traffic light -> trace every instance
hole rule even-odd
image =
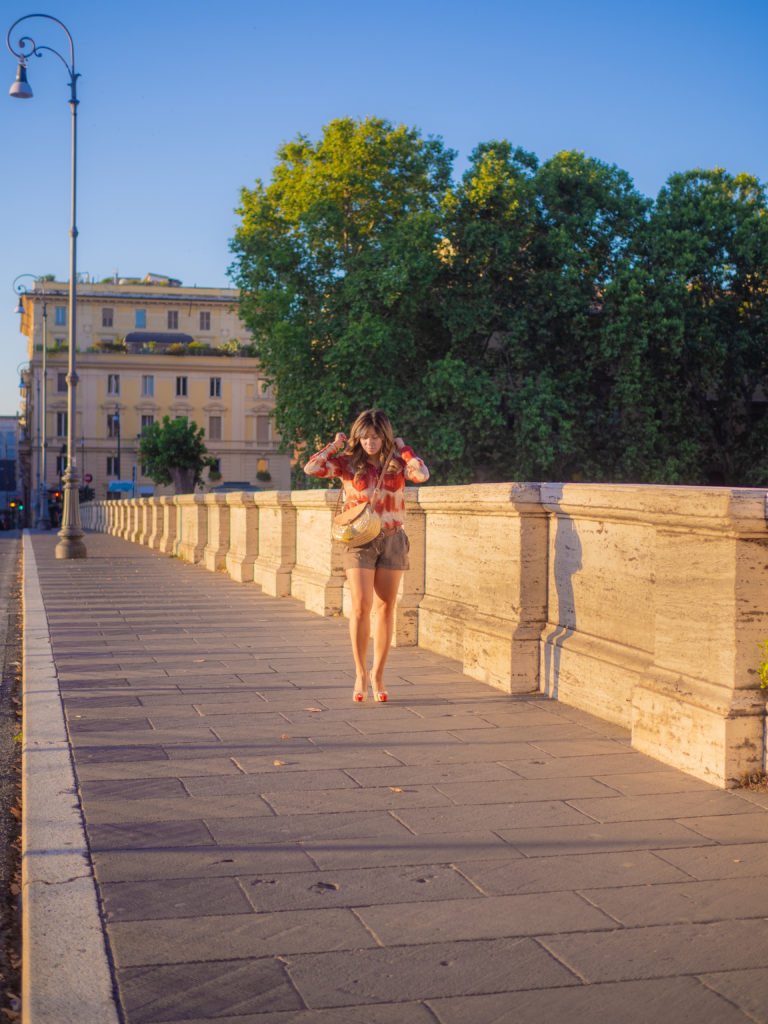
[[[20,511],[23,511],[24,509],[24,505],[23,501],[21,501],[17,503],[17,506]]]
[[[10,504],[10,508],[15,510],[18,506],[18,502],[15,500],[11,500]]]

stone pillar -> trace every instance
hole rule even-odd
[[[426,515],[424,597],[419,607],[418,644],[460,661],[465,673],[510,693],[535,691],[538,687],[539,635],[546,619],[547,519],[539,499],[539,484],[504,484],[419,488],[418,502]]]
[[[544,694],[630,729],[631,725],[633,691],[653,659],[653,556],[656,532],[650,512],[653,502],[648,487],[631,485],[541,484],[542,502],[550,516],[549,537],[548,611],[541,644],[540,686]]]
[[[161,507],[162,525],[158,549],[162,553],[171,555],[175,553],[176,546],[178,511],[173,496],[162,496],[157,499]]]
[[[207,538],[207,509],[204,495],[199,493],[174,495],[174,502],[178,511],[178,532],[176,542],[176,552],[180,558],[193,563],[197,563],[201,561]]]
[[[138,538],[138,542],[145,546],[149,546],[149,539],[153,529],[154,513],[154,503],[152,498],[140,498],[141,520],[141,527]]]
[[[118,497],[114,499],[115,511],[114,529],[116,537],[122,538],[126,527],[127,517],[127,507],[123,499]]]
[[[144,533],[145,499],[131,499],[132,512],[131,510],[129,533],[127,539],[133,543],[142,543],[142,537]]]
[[[292,492],[292,499],[296,514],[296,560],[291,579],[291,595],[302,601],[307,609],[321,615],[341,614],[342,608],[342,585],[344,581],[340,546],[331,540],[331,524],[337,497],[337,490],[313,490]]]
[[[254,504],[254,492],[231,492],[225,495],[229,509],[230,527],[230,540],[225,559],[226,570],[232,579],[241,582],[252,582],[254,578],[254,562],[258,554],[259,522],[259,508]]]
[[[253,493],[254,504],[258,507],[258,554],[253,563],[253,579],[268,595],[282,597],[291,595],[291,577],[296,558],[296,510],[291,501],[291,492],[266,491]]]
[[[122,502],[118,499],[114,499],[110,501],[110,519],[111,521],[110,532],[112,536],[119,537],[122,524],[123,512]]]
[[[149,516],[148,527],[147,546],[155,550],[159,549],[163,531],[163,508],[160,498],[148,498],[148,512]]]
[[[632,741],[635,748],[719,786],[734,786],[747,773],[765,768],[765,692],[759,687],[758,666],[764,656],[759,645],[768,635],[768,542],[763,489],[695,488],[668,488],[654,510],[656,537],[654,554],[653,661],[633,692]]]
[[[115,500],[116,509],[115,532],[115,536],[119,537],[124,539],[127,531],[127,515],[128,509],[127,502],[121,498]]]
[[[207,516],[207,535],[206,542],[202,557],[203,562],[209,571],[216,571],[225,567],[227,553],[230,541],[230,508],[227,502],[227,495],[222,493],[211,493],[203,495]]]

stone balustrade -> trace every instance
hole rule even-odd
[[[406,489],[412,569],[404,576],[397,607],[395,642],[399,647],[417,644],[458,660],[466,673],[508,693],[539,692],[628,728],[635,748],[719,786],[737,785],[743,773],[766,769],[765,696],[759,685],[760,642],[768,636],[768,530],[764,490],[627,485],[507,483]],[[349,598],[338,548],[329,538],[336,491],[312,490],[195,495],[89,503],[80,508],[85,529],[111,533],[256,585],[272,596],[294,598],[319,615],[349,614]]]

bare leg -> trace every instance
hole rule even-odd
[[[374,637],[374,653],[372,679],[374,694],[385,692],[383,673],[393,638],[395,606],[403,571],[399,570],[379,568],[375,570],[375,575],[373,583],[375,616]]]
[[[352,604],[349,625],[351,643],[356,672],[355,691],[366,694],[369,677],[367,667],[367,659],[370,634],[370,618],[373,601],[375,569],[354,568],[346,570]]]

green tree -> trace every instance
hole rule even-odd
[[[317,444],[348,426],[361,409],[375,405],[386,408],[404,438],[430,454],[430,467],[439,478],[454,479],[471,476],[463,461],[467,439],[485,414],[483,379],[452,350],[450,335],[441,317],[439,295],[445,265],[441,255],[443,204],[449,191],[452,155],[437,138],[424,139],[417,130],[370,117],[362,122],[346,118],[329,123],[317,144],[302,136],[280,148],[272,182],[242,190],[239,228],[231,245],[236,257],[230,272],[241,290],[241,315],[254,336],[256,352],[277,393],[275,421],[285,443]]]
[[[493,476],[535,479],[600,478],[606,471],[605,439],[614,416],[615,357],[606,343],[606,325],[614,314],[609,292],[613,282],[631,260],[636,234],[646,215],[647,205],[625,172],[578,153],[560,153],[541,166],[535,156],[502,141],[486,143],[477,148],[456,194],[449,223],[450,270],[445,316],[460,352],[483,360],[484,372],[492,378],[501,403],[502,429],[484,439],[482,456]]]
[[[209,456],[203,440],[204,430],[185,417],[172,419],[166,414],[161,423],[155,422],[145,430],[140,441],[139,454],[143,473],[160,485],[174,484],[177,493],[184,492],[203,483],[202,473],[204,469],[215,465],[215,460]]]
[[[642,256],[617,287],[623,312],[617,323],[626,349],[635,351],[635,396],[625,406],[632,409],[636,437],[642,438],[635,478],[669,482],[764,486],[768,480],[768,420],[765,401],[768,394],[768,291],[768,212],[764,187],[752,176],[716,170],[696,170],[671,176],[657,198],[643,239]]]

